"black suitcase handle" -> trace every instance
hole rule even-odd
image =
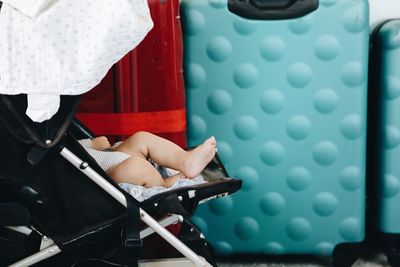
[[[289,19],[298,18],[308,14],[313,11],[317,9],[319,5],[319,0],[228,0],[228,9],[233,13],[240,16],[248,19],[265,20],[274,20]]]

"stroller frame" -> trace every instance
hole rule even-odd
[[[140,238],[144,238],[155,232],[159,234],[164,239],[192,262],[195,266],[204,267],[212,265],[203,258],[198,255],[181,241],[167,230],[164,227],[175,223],[183,221],[183,217],[178,215],[172,215],[158,222],[144,210],[140,208],[140,219],[150,227],[140,231]],[[125,207],[127,207],[127,201],[124,195],[110,183],[89,166],[87,162],[83,161],[69,150],[65,146],[59,154],[63,157],[114,198]],[[52,240],[44,236],[42,240],[41,250],[34,254],[9,266],[11,267],[22,267],[29,266],[56,255],[62,251]],[[27,227],[7,227],[8,229],[20,232],[28,235],[32,231]],[[47,242],[47,246],[42,244]],[[148,262],[146,266],[151,266]]]
[[[6,143],[5,150],[16,152],[11,158],[6,152],[2,154],[4,162],[1,166],[0,181],[3,197],[0,204],[0,228],[5,235],[1,243],[7,247],[12,241],[20,244],[17,251],[1,258],[8,265],[14,267],[29,266],[51,258],[63,252],[69,259],[71,264],[94,260],[109,264],[119,264],[120,258],[136,263],[142,239],[155,232],[188,259],[176,261],[166,260],[166,264],[189,266],[189,260],[195,266],[215,266],[204,236],[187,217],[193,214],[198,204],[236,192],[241,187],[242,181],[230,178],[218,155],[208,164],[201,174],[207,183],[182,187],[157,194],[146,200],[139,202],[118,187],[76,140],[94,137],[93,133],[73,117],[79,98],[66,96],[61,99],[60,111],[50,121],[43,124],[37,124],[31,121],[24,115],[26,104],[26,95],[8,96],[0,95],[0,126],[0,135],[13,141]],[[164,227],[179,222],[184,223],[177,237]],[[140,266],[160,266],[162,262],[139,261]],[[90,256],[80,255],[88,247]],[[117,249],[120,254],[110,253],[109,249]],[[147,228],[141,231],[139,221]],[[108,258],[117,256],[109,262]],[[59,173],[59,167],[65,172]],[[125,236],[114,236],[118,233]],[[51,260],[59,261],[58,257]],[[156,216],[158,222],[151,216]]]

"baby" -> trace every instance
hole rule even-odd
[[[214,137],[210,137],[194,149],[189,151],[184,150],[172,142],[168,140],[147,132],[137,132],[120,144],[116,146],[111,146],[107,138],[103,136],[90,139],[79,140],[80,142],[91,155],[116,183],[129,183],[149,187],[159,186],[170,187],[180,178],[193,178],[199,175],[204,168],[213,158],[216,152],[216,141]],[[171,168],[180,172],[164,179],[157,170],[149,161],[150,159],[161,166]]]

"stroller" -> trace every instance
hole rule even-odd
[[[113,182],[76,140],[94,136],[87,128],[74,118],[74,113],[79,101],[79,96],[62,96],[59,111],[53,118],[42,123],[34,123],[25,114],[27,103],[26,95],[0,95],[0,136],[3,141],[0,156],[0,266],[138,266],[191,266],[187,263],[197,266],[210,266],[215,264],[202,234],[188,219],[194,212],[198,204],[214,198],[236,192],[241,186],[241,181],[229,178],[227,173],[217,156],[212,160],[201,174],[207,182],[199,185],[187,186],[163,192],[141,202],[137,201]],[[142,261],[143,239],[155,232],[187,258],[152,261]],[[177,238],[164,227],[181,221],[181,231]]]

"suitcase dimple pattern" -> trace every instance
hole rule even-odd
[[[218,152],[232,177],[243,179],[243,189],[237,194],[212,201],[205,207],[201,207],[194,220],[214,246],[219,255],[228,255],[234,253],[264,253],[271,254],[298,253],[331,254],[336,244],[343,242],[357,242],[364,238],[365,180],[365,131],[368,37],[368,6],[366,1],[322,0],[319,9],[314,13],[295,20],[269,22],[245,20],[228,12],[225,0],[185,0],[181,3],[185,44],[185,65],[188,111],[188,136],[190,145],[194,145],[215,134],[218,144]]]
[[[400,124],[398,119],[400,99],[400,64],[398,60],[400,56],[400,21],[394,20],[386,23],[379,31],[378,36],[381,45],[381,58],[379,59],[382,63],[380,70],[380,86],[375,90],[381,90],[381,101],[383,109],[381,123],[381,129],[384,133],[381,151],[382,165],[382,169],[380,174],[381,192],[380,228],[383,232],[390,233],[400,233],[400,217],[397,211],[400,198],[400,170],[398,162],[400,150]]]

